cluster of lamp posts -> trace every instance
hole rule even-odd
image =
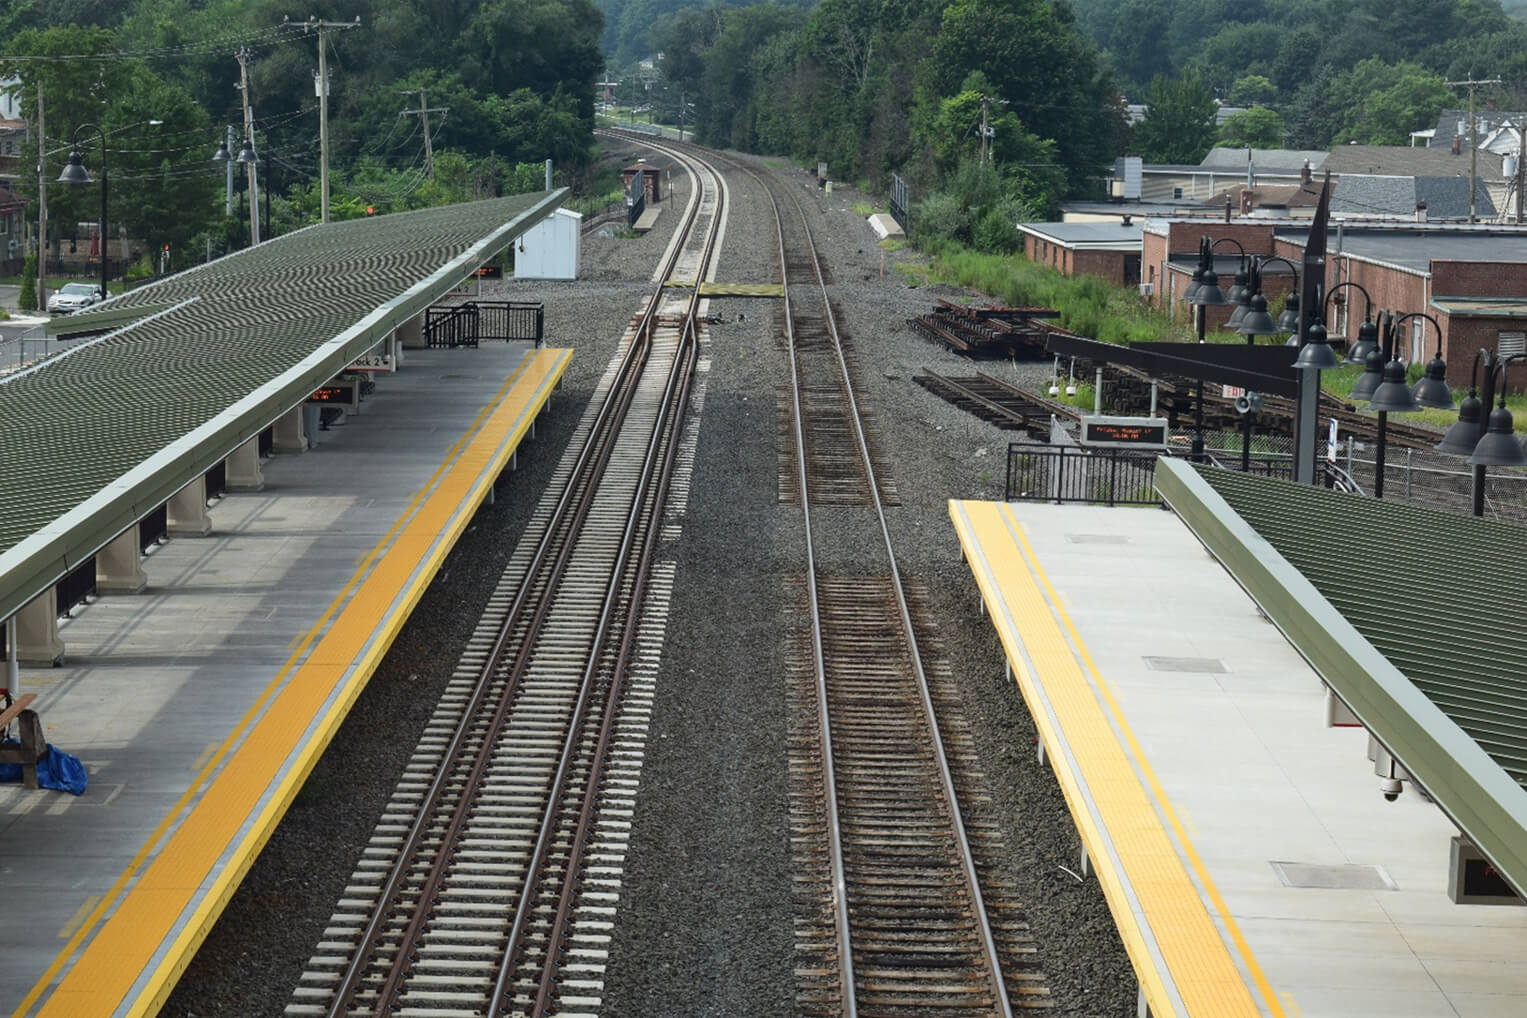
[[[107,244],[109,234],[107,217],[109,177],[106,154],[107,150],[105,133],[97,124],[82,124],[76,128],[71,137],[71,150],[65,166],[58,179],[60,183],[90,183],[92,179],[84,164],[84,158],[80,142],[81,132],[94,131],[100,140],[101,150],[101,208],[100,227],[101,281],[100,288],[102,301],[109,298]],[[235,157],[231,157],[226,144],[222,144],[213,159],[225,162],[231,158],[240,163],[255,163],[258,158],[251,141],[246,137],[241,152]],[[151,125],[160,125],[162,120],[152,119],[145,122]]]
[[[1200,342],[1205,341],[1206,307],[1236,305],[1226,326],[1254,343],[1257,336],[1291,333],[1286,345],[1300,348],[1294,368],[1322,370],[1338,367],[1340,362],[1330,347],[1323,319],[1326,307],[1344,287],[1361,291],[1366,301],[1364,318],[1346,361],[1365,366],[1349,397],[1354,402],[1365,400],[1378,417],[1374,494],[1382,499],[1387,414],[1415,412],[1423,407],[1454,409],[1442,353],[1442,328],[1436,318],[1422,311],[1396,315],[1381,309],[1382,330],[1373,317],[1371,296],[1355,281],[1339,282],[1324,296],[1306,328],[1302,344],[1298,332],[1300,320],[1298,268],[1280,256],[1250,257],[1233,237],[1212,241],[1206,236],[1201,239],[1199,264],[1180,299],[1197,307],[1197,332]],[[1475,354],[1469,395],[1458,404],[1459,416],[1436,447],[1439,451],[1467,457],[1474,470],[1473,515],[1483,514],[1484,471],[1487,466],[1527,466],[1527,453],[1514,433],[1514,420],[1505,402],[1507,364],[1527,359],[1522,353],[1504,357],[1483,348]],[[1406,383],[1406,366],[1400,359],[1399,326],[1411,318],[1429,320],[1437,332],[1437,348],[1421,379],[1413,388]],[[1287,265],[1295,280],[1282,313],[1275,322],[1261,291],[1262,266],[1277,261]],[[1240,250],[1240,267],[1228,294],[1220,289],[1213,265],[1213,247],[1228,240]],[[1498,403],[1483,423],[1483,409],[1498,393]],[[1484,367],[1481,398],[1480,366]]]

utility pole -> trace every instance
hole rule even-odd
[[[430,136],[429,119],[429,113],[439,113],[443,115],[448,112],[449,107],[430,108],[427,104],[426,90],[421,87],[417,89],[403,90],[402,94],[408,95],[416,93],[420,96],[420,107],[416,110],[407,109],[400,111],[400,115],[418,115],[421,119],[421,130],[424,136],[425,156],[424,165],[426,176],[433,178],[433,168],[432,141]]]
[[[246,47],[241,47],[235,54],[240,66],[240,88],[242,96],[245,142],[253,150],[253,121],[249,95],[247,66],[251,51]],[[246,164],[248,184],[250,199],[251,245],[260,244],[260,225],[258,207],[258,186],[257,161],[251,161]]]
[[[361,17],[357,16],[353,22],[330,22],[311,17],[304,24],[308,31],[317,31],[319,66],[315,79],[315,91],[319,99],[320,121],[320,163],[321,223],[328,223],[330,218],[330,185],[329,181],[327,105],[329,89],[326,61],[326,32],[330,30],[346,30],[359,27]]]
[[[1524,201],[1523,188],[1527,183],[1527,122],[1519,122],[1517,126],[1518,141],[1517,164],[1517,171],[1515,175],[1516,201],[1516,224],[1521,225],[1524,221]]]
[[[1503,80],[1497,79],[1452,81],[1444,82],[1449,87],[1469,87],[1469,125],[1470,167],[1469,223],[1478,222],[1476,212],[1477,168],[1477,151],[1478,147],[1475,111],[1475,90],[1480,85],[1501,85]]]
[[[46,194],[47,173],[46,168],[46,141],[43,86],[40,80],[37,86],[38,157],[38,193],[39,199],[37,257],[38,268],[36,285],[37,289],[38,311],[43,311],[47,308],[46,263],[48,228]]]
[[[1005,106],[1009,102],[1001,99],[993,99],[984,95],[979,98],[981,102],[980,147],[980,156],[979,161],[984,164],[990,161],[992,153],[990,140],[995,135],[995,129],[989,125],[989,104],[995,102]]]
[[[225,140],[225,149],[228,155],[225,167],[226,176],[225,185],[225,216],[231,218],[233,214],[233,193],[235,152],[234,129],[232,125],[226,125]]]

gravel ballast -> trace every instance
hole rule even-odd
[[[699,385],[704,399],[681,534],[661,553],[675,568],[673,599],[606,981],[604,1015],[776,1016],[794,1013],[791,857],[785,744],[787,612],[802,566],[800,509],[779,502],[779,397],[790,376],[779,335],[777,299],[713,299]],[[906,322],[943,299],[969,296],[951,288],[910,285],[896,265],[919,257],[909,251],[883,252],[856,204],[867,200],[839,184],[827,195],[808,173],[748,160],[760,172],[775,173],[801,196],[834,281],[828,287],[851,351],[859,397],[878,421],[877,445],[902,504],[888,512],[899,563],[907,581],[925,590],[960,695],[1006,846],[1003,861],[1033,928],[1058,1017],[1133,1016],[1135,981],[1096,882],[1074,879],[1079,844],[1052,774],[1035,760],[1035,730],[1017,689],[1003,678],[1003,659],[948,520],[948,498],[1000,498],[1008,435],[928,394],[911,379],[925,365],[945,374],[969,374],[972,364],[916,335]],[[165,1015],[279,1015],[324,927],[439,691],[450,676],[475,615],[501,571],[630,317],[651,289],[651,273],[680,217],[689,184],[677,170],[657,228],[641,238],[585,236],[580,281],[485,283],[485,298],[544,301],[548,345],[575,348],[563,389],[519,455],[520,470],[459,544],[164,1009]],[[769,204],[756,180],[731,173],[729,216],[717,279],[724,282],[778,282]],[[984,362],[979,369],[1035,386],[1049,375],[1046,363]],[[878,561],[879,549],[849,545],[831,550],[835,570]]]

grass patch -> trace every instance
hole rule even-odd
[[[894,252],[904,249],[907,245],[907,240],[903,237],[894,237],[892,238],[887,238],[878,242],[878,246],[883,250],[889,252]]]
[[[1135,289],[1117,286],[1093,276],[1068,276],[1052,268],[1035,263],[1024,257],[983,254],[945,243],[932,252],[930,279],[982,292],[1004,306],[1043,306],[1060,311],[1059,325],[1089,338],[1116,344],[1150,341],[1194,341],[1197,337],[1186,325],[1171,321],[1166,315],[1143,302]]]
[[[860,201],[856,201],[853,206],[853,210],[856,215],[864,216],[868,216],[876,213],[876,208],[872,205],[866,202]]]

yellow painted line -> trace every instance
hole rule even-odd
[[[89,896],[84,901],[59,932],[58,937],[63,938],[71,936],[89,916],[101,899],[97,896]]]
[[[721,296],[778,297],[783,296],[783,286],[776,283],[729,283],[705,282],[700,285],[699,292],[702,296]]]
[[[1113,717],[1118,731],[1127,743],[1139,769],[1173,831],[1204,892],[1209,898],[1226,931],[1240,954],[1246,970],[1256,984],[1270,1013],[1278,1018],[1287,1018],[1272,987],[1213,880],[1190,838],[1190,830],[1196,831],[1190,819],[1179,815],[1179,809],[1172,804],[1127,721],[1110,684],[1105,680],[1071,619],[1063,609],[1057,609],[1056,616],[1071,637],[1091,678]],[[1053,601],[1054,590],[1009,507],[1004,506],[1004,512],[1018,539],[1022,543],[1035,575]]]
[[[505,463],[534,420],[522,399],[504,399],[514,388],[545,401],[570,360],[570,351],[544,350],[525,360],[438,468],[422,505],[415,500],[378,547],[373,570],[359,569],[309,634],[316,642],[310,655],[287,678],[290,662],[261,696],[260,703],[275,695],[202,796],[96,934],[38,1012],[39,1018],[88,1018],[110,1015],[122,1005],[130,1016],[155,1015],[323,751],[472,515],[456,508],[481,504],[498,473]],[[125,1000],[204,885],[207,889],[134,1000]],[[23,1015],[74,952],[73,944],[60,955],[16,1014]],[[316,719],[319,729],[294,758],[294,740]],[[160,832],[156,832],[117,884],[127,883]],[[270,783],[288,759],[293,763],[278,786]],[[207,767],[214,766],[239,735],[237,730]],[[226,866],[215,872],[215,865],[231,850]],[[318,639],[336,609],[334,625]]]
[[[1257,1018],[1261,1013],[1155,808],[1155,804],[1066,637],[1058,601],[1046,599],[1047,583],[1010,510],[994,502],[950,501],[951,519],[1075,822],[1148,1003],[1158,1018]],[[1201,881],[1212,889],[1206,873],[1198,868]]]

